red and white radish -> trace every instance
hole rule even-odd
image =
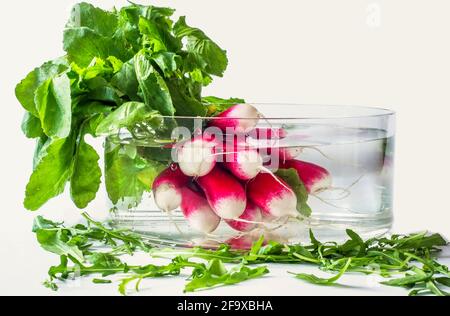
[[[242,180],[249,180],[254,178],[260,171],[265,169],[263,166],[263,160],[260,154],[256,149],[252,148],[245,144],[231,144],[231,147],[227,144],[225,147],[225,153],[223,157],[223,161],[224,165],[233,175]]]
[[[267,173],[259,173],[254,179],[250,180],[247,186],[248,198],[262,210],[266,214],[270,216],[277,217],[291,216],[295,217],[298,216],[297,207],[297,199],[295,194],[286,182],[271,174]]]
[[[308,193],[313,194],[318,193],[331,187],[332,185],[332,179],[330,173],[324,168],[315,164],[303,161],[297,160],[290,160],[284,162],[280,164],[280,168],[284,169],[288,169],[292,168],[296,170],[299,177],[304,184]]]
[[[239,181],[226,171],[217,166],[205,176],[197,178],[197,182],[205,194],[209,203],[216,214],[225,219],[235,219],[240,217],[246,208],[247,200],[244,188]]]
[[[192,228],[198,231],[205,233],[210,233],[214,231],[220,223],[220,219],[214,212],[211,208],[207,201],[202,195],[201,193],[195,191],[188,187],[182,187],[181,192],[182,198],[181,209],[184,216]]]
[[[245,232],[251,231],[253,229],[262,221],[262,217],[260,208],[250,202],[247,202],[247,206],[243,214],[236,220],[225,220],[228,225],[234,229],[238,231]]]
[[[209,137],[195,136],[194,138],[183,143],[177,150],[177,161],[181,170],[185,175],[193,177],[200,177],[206,175],[214,168],[217,159],[216,150],[217,142]]]
[[[190,178],[183,174],[177,164],[173,164],[168,168],[166,169],[158,175],[154,181],[152,186],[152,190],[156,204],[161,210],[169,212],[174,210],[180,207],[182,199],[181,192],[181,188],[186,185],[187,185],[190,180]]]
[[[231,107],[214,118],[209,121],[209,126],[214,126],[220,128],[223,132],[230,133],[245,133],[250,131],[255,128],[258,123],[260,116],[259,112],[256,108],[249,104],[238,104]]]

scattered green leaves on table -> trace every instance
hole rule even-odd
[[[321,278],[311,274],[297,273],[298,274],[292,273],[293,274],[294,274],[296,278],[318,285],[334,285],[337,280],[345,273],[350,265],[352,258],[345,258],[344,262],[345,262],[341,269],[340,268],[339,273],[332,277],[328,278]]]
[[[129,265],[121,260],[120,256],[126,254],[132,254],[139,250],[149,254],[154,246],[145,241],[143,237],[130,232],[112,229],[94,220],[84,213],[87,225],[76,225],[72,227],[66,227],[61,223],[56,223],[39,216],[35,219],[33,229],[42,248],[59,256],[60,260],[59,265],[50,267],[48,274],[50,279],[44,282],[44,286],[55,291],[59,288],[55,280],[65,281],[71,278],[91,275],[96,276],[100,275],[102,279],[94,277],[93,284],[105,284],[113,282],[105,278],[112,275],[122,275],[118,289],[121,294],[126,295],[129,284],[133,283],[137,291],[142,280],[150,278],[179,275],[183,269],[192,268],[191,280],[186,284],[185,292],[189,292],[221,285],[229,285],[260,277],[269,272],[266,267],[251,268],[244,265],[238,265],[227,271],[220,259],[215,258],[210,260],[207,264],[190,261],[182,256],[176,256],[169,264],[160,266],[150,264],[143,266],[135,266]]]
[[[249,250],[235,250],[224,244],[215,249],[207,249],[199,247],[187,248],[158,248],[141,235],[128,231],[115,229],[94,220],[85,213],[86,226],[79,224],[72,227],[66,227],[61,223],[56,223],[38,216],[34,222],[33,229],[42,248],[59,256],[61,263],[49,269],[49,279],[43,284],[51,290],[58,290],[58,283],[79,276],[92,276],[95,284],[103,284],[116,282],[107,276],[116,275],[119,279],[119,293],[128,294],[131,283],[137,291],[143,279],[181,275],[184,270],[190,269],[191,273],[183,291],[188,292],[234,284],[266,275],[270,271],[264,266],[252,266],[267,263],[312,264],[318,266],[322,271],[335,273],[329,279],[310,274],[291,272],[298,279],[318,285],[336,286],[338,280],[347,273],[377,274],[386,279],[381,284],[409,289],[409,295],[447,295],[450,284],[450,273],[448,268],[437,261],[440,250],[447,245],[447,241],[439,234],[418,233],[409,235],[395,235],[364,240],[352,230],[347,230],[349,239],[342,243],[319,241],[310,230],[310,244],[281,244],[277,242],[265,240],[264,236],[257,240]],[[165,258],[171,261],[165,265],[131,266],[122,259],[122,255],[131,255],[137,252],[144,252],[151,258]],[[206,262],[200,262],[190,259],[200,259]]]
[[[202,264],[195,267],[192,274],[191,281],[186,284],[184,291],[187,292],[192,292],[201,289],[211,288],[222,285],[230,285],[242,282],[248,280],[260,277],[270,272],[264,265],[256,268],[251,268],[241,263],[228,270],[225,267],[223,263],[220,259],[214,258],[209,261],[207,265]]]

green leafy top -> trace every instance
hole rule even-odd
[[[106,11],[87,3],[78,3],[73,9],[64,31],[63,44],[66,55],[45,63],[28,74],[16,87],[16,95],[26,112],[22,125],[23,133],[30,138],[36,138],[38,144],[35,155],[35,168],[26,189],[25,206],[31,210],[37,210],[50,199],[64,191],[66,183],[70,182],[72,199],[79,208],[84,208],[94,199],[100,183],[101,171],[97,164],[100,155],[83,139],[88,125],[93,136],[117,133],[121,129],[131,130],[139,123],[141,130],[147,131],[146,122],[152,126],[152,132],[156,127],[154,118],[162,115],[201,116],[212,114],[210,102],[204,102],[201,95],[202,87],[212,83],[212,76],[222,76],[228,65],[226,53],[201,30],[188,25],[184,16],[177,21],[172,21],[173,9],[160,7],[131,4],[118,10]],[[144,184],[137,180],[117,179],[119,185],[136,185],[128,192],[142,192],[141,186],[151,184],[152,178],[147,179]],[[132,157],[132,164],[140,164],[133,169],[145,170],[161,168],[150,159],[143,167],[143,159]],[[118,194],[117,198],[123,199],[126,192],[111,185],[107,189]],[[154,133],[148,137],[158,137]],[[126,163],[126,158],[120,157]]]

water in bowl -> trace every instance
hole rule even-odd
[[[286,124],[282,126],[288,133],[288,137],[280,141],[279,146],[284,147],[303,148],[298,159],[322,166],[330,172],[332,179],[332,186],[321,192],[310,195],[308,203],[312,210],[311,217],[301,221],[290,219],[269,228],[264,228],[247,235],[240,234],[232,230],[223,222],[213,234],[207,236],[194,232],[185,221],[180,211],[173,212],[170,217],[156,208],[150,192],[145,192],[140,203],[131,204],[124,200],[113,207],[113,224],[119,227],[133,229],[146,234],[150,240],[160,243],[187,245],[197,244],[211,246],[227,241],[237,241],[249,244],[263,234],[268,238],[283,242],[295,242],[308,240],[310,227],[319,238],[330,239],[344,239],[346,229],[352,229],[364,236],[372,236],[382,234],[388,231],[392,222],[392,198],[394,137],[387,135],[386,131],[374,128],[358,128],[326,124],[303,124]],[[130,138],[116,138],[110,137],[106,146],[120,146],[134,154],[146,157],[146,153],[152,153],[151,157],[170,157],[170,150],[153,141],[148,143],[142,140],[137,141]]]

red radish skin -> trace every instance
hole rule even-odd
[[[182,198],[181,209],[184,216],[192,228],[198,231],[205,233],[210,233],[214,231],[220,223],[220,219],[214,212],[211,208],[206,199],[198,192],[194,191],[188,187],[182,187],[181,190]]]
[[[216,150],[217,143],[213,139],[200,136],[195,136],[192,140],[188,140],[177,149],[177,161],[181,170],[185,175],[193,177],[200,177],[209,173],[214,168],[217,159]]]
[[[268,173],[260,173],[253,179],[249,181],[247,186],[248,198],[263,211],[263,214],[278,218],[280,217],[289,216],[297,217],[298,213],[296,209],[297,205],[297,199],[295,194],[283,180],[278,178],[275,176]]]
[[[182,173],[179,168],[177,164],[172,164],[171,166],[160,173],[154,181],[152,186],[152,190],[154,197],[156,205],[162,210],[167,212],[172,211],[180,207],[182,198],[180,188],[188,184],[191,179]]]
[[[235,219],[240,217],[246,208],[247,200],[244,188],[239,181],[226,171],[217,166],[209,173],[205,176],[197,178],[197,182],[205,194],[208,201],[212,208],[216,213],[219,216],[224,219]]]
[[[262,220],[261,210],[257,206],[250,202],[248,202],[245,210],[243,214],[239,218],[239,220],[225,220],[228,225],[234,229],[238,231],[244,232],[248,232],[257,227],[257,226]]]
[[[281,128],[256,128],[250,132],[249,135],[252,138],[260,140],[275,139],[282,139],[287,137],[287,132],[285,129]]]
[[[246,133],[252,130],[258,124],[260,115],[256,108],[251,105],[247,104],[238,104],[231,107],[217,116],[216,115],[217,119],[211,119],[208,126],[214,126],[220,128],[224,132],[232,131],[235,133]]]
[[[233,145],[233,149],[227,148],[232,146],[225,146],[225,153],[223,157],[223,163],[226,168],[237,178],[244,181],[252,179],[263,169],[263,159],[257,150],[252,148],[245,144],[241,145]]]
[[[299,177],[304,184],[308,193],[313,194],[318,193],[331,187],[332,185],[332,179],[329,172],[324,168],[315,164],[298,160],[290,160],[284,162],[280,164],[280,168],[284,169],[288,169],[292,168],[296,170]]]

